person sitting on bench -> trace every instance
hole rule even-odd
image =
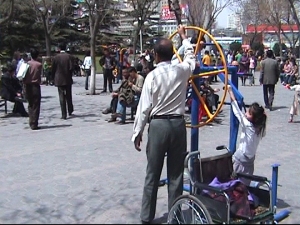
[[[103,111],[102,112],[103,114],[116,113],[117,105],[118,101],[118,97],[121,90],[125,82],[127,82],[130,76],[127,67],[123,67],[122,70],[122,76],[123,78],[120,87],[118,89],[113,91],[112,96],[111,103],[110,101],[110,106]],[[112,122],[117,121],[111,119],[107,121],[110,122]]]
[[[1,92],[0,94],[2,98],[6,100],[14,103],[13,113],[17,114],[17,113],[21,115],[23,117],[28,117],[28,114],[25,109],[23,103],[25,101],[22,94],[22,87],[18,78],[15,77],[15,74],[16,68],[13,64],[9,63],[8,63],[6,68],[3,68],[2,73],[3,71],[3,75],[1,77]]]
[[[130,73],[130,78],[127,83],[122,86],[123,90],[119,95],[117,110],[115,114],[112,114],[111,120],[115,120],[117,125],[118,124],[125,124],[126,116],[126,107],[136,107],[138,104],[144,82],[144,78],[142,75],[138,74],[136,69],[133,67],[129,67],[128,69],[129,75]]]

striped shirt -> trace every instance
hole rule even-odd
[[[182,63],[172,65],[170,61],[157,64],[156,68],[148,74],[145,80],[137,109],[133,130],[132,142],[139,134],[143,135],[144,128],[149,118],[154,115],[166,115],[170,114],[183,115],[185,111],[185,102],[187,86],[187,81],[192,74],[195,68],[196,61],[193,48],[189,40],[184,38],[183,43],[184,47],[185,45],[184,59]]]

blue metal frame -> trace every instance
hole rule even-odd
[[[271,184],[272,202],[272,206],[274,210],[274,221],[277,223],[288,217],[291,212],[288,210],[282,210],[276,214],[277,193],[278,171],[279,164],[273,164],[272,167],[272,179]],[[243,95],[238,91],[238,81],[239,77],[238,73],[238,66],[227,66],[228,71],[231,75],[231,80],[228,80],[228,84],[231,85],[234,94],[241,109],[244,101]],[[232,154],[236,151],[237,140],[239,128],[239,122],[233,113],[232,109],[231,107],[230,114],[230,126],[229,145],[229,149]],[[192,89],[191,119],[191,125],[193,126],[198,125],[199,107],[200,102],[198,97],[194,89]],[[191,146],[190,151],[199,151],[199,127],[191,127]],[[196,75],[206,72],[220,70],[225,67],[204,67],[201,61],[201,57],[199,53],[198,59],[200,66],[195,69],[193,74]],[[188,192],[192,192],[191,184],[184,184],[183,189]],[[225,74],[221,73],[217,75],[221,81],[225,82]],[[197,78],[193,80],[198,88],[202,78]],[[165,184],[169,183],[168,182],[167,178],[160,181]],[[191,171],[191,176],[193,176],[193,171]],[[191,169],[193,168],[191,165]]]
[[[236,151],[236,146],[237,138],[239,127],[239,123],[237,119],[231,109],[230,116],[230,125],[229,148],[232,154]],[[241,108],[243,101],[243,97],[238,90],[238,83],[237,66],[228,66],[227,68],[231,76],[231,82],[229,79],[227,84],[231,85],[233,91]],[[191,119],[191,125],[194,126],[199,123],[198,119],[199,99],[195,91],[192,89],[192,94]],[[199,147],[199,142],[198,144],[199,136],[199,128],[191,128],[191,151],[197,151]],[[201,66],[195,69],[194,74],[195,75],[202,73],[207,72],[223,69],[225,67],[203,67]],[[218,76],[221,81],[225,82],[225,75],[221,72]],[[201,80],[201,78],[197,78],[193,80],[198,87]]]

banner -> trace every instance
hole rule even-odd
[[[161,20],[175,20],[176,18],[174,12],[170,12],[169,7],[168,5],[163,5],[165,6],[162,6],[161,16]],[[188,16],[188,5],[186,4],[182,4],[180,5],[181,11],[181,15],[182,13],[181,17],[182,19],[186,19]]]

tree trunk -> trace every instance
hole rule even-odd
[[[137,46],[139,38],[138,39],[139,35],[139,33],[138,26],[134,31],[133,44],[133,48],[134,62],[136,59],[136,54]]]
[[[297,52],[298,56],[299,58],[300,56],[300,31],[299,33],[300,29],[300,21],[298,15],[297,10],[295,6],[295,1],[291,0],[289,0],[290,6],[292,10],[292,14],[297,26],[298,30],[298,54]],[[295,44],[296,46],[296,43]]]
[[[45,30],[45,35],[46,49],[46,54],[47,56],[51,56],[51,38],[49,33]]]
[[[91,95],[95,95],[96,93],[96,62],[95,57],[96,59],[95,41],[95,31],[91,31],[90,49],[91,56],[92,62],[91,68],[90,85],[90,93]]]

